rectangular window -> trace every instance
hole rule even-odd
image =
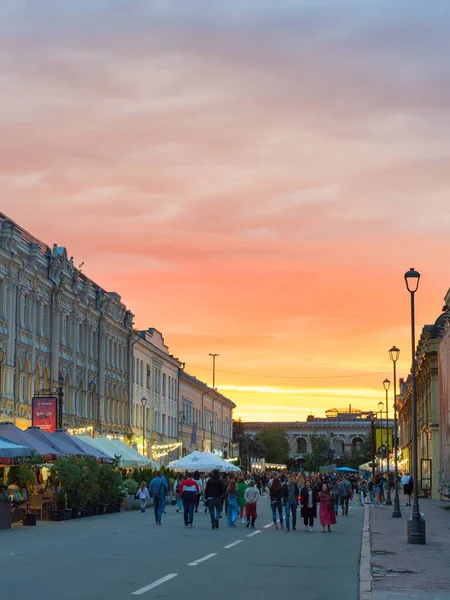
[[[166,394],[166,374],[163,374],[162,383],[162,394],[165,398]]]
[[[151,374],[150,365],[148,364],[146,364],[146,385],[147,389],[150,389],[151,385]]]

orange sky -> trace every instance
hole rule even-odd
[[[387,350],[394,344],[400,347],[399,376],[409,371],[409,300],[402,277],[411,265],[423,273],[417,300],[417,328],[438,318],[449,285],[450,86],[447,32],[450,10],[448,2],[373,2],[318,0],[263,2],[247,0],[204,3],[196,0],[115,4],[115,13],[107,0],[81,1],[73,8],[53,0],[37,4],[5,0],[0,9],[0,63],[3,93],[0,98],[0,179],[1,209],[43,241],[65,245],[83,271],[107,289],[118,292],[136,316],[136,327],[157,327],[189,372],[212,384],[210,352],[218,352],[216,385],[239,405],[236,414],[244,419],[295,420],[335,407],[374,409],[384,393],[381,381],[392,373]]]

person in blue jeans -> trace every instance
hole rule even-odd
[[[336,515],[337,517],[338,513],[340,500],[340,488],[338,480],[336,476],[332,476],[330,479],[329,484],[329,489],[334,499],[334,507]]]
[[[272,511],[273,520],[276,529],[278,529],[277,518],[277,511],[279,516],[280,526],[283,529],[283,518],[282,495],[282,484],[277,474],[275,474],[270,485],[269,494],[271,507]]]
[[[151,498],[153,498],[154,504],[154,508],[155,520],[158,525],[161,525],[162,514],[163,510],[163,499],[168,489],[167,483],[165,483],[161,477],[161,473],[157,470],[155,478],[151,482],[149,492]]]
[[[238,496],[237,489],[237,484],[234,479],[230,479],[227,489],[226,493],[228,501],[228,527],[234,527],[239,514]]]
[[[179,486],[181,497],[183,501],[184,511],[184,517],[185,527],[193,528],[194,511],[196,504],[198,494],[200,490],[197,481],[193,479],[189,473],[184,480]]]
[[[297,510],[299,494],[299,489],[292,475],[289,475],[287,482],[283,483],[282,494],[283,501],[285,508],[286,530],[288,533],[290,530],[290,519],[292,515],[292,528],[295,532],[296,528],[297,516]]]
[[[224,485],[222,480],[219,476],[218,470],[214,470],[211,477],[207,481],[205,489],[205,498],[207,499],[210,512],[211,524],[212,529],[219,529],[219,520],[221,516],[222,504],[222,499],[225,493]]]

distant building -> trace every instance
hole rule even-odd
[[[440,466],[438,492],[447,500],[450,498],[450,323],[449,312],[446,311],[447,317],[443,323],[443,334],[438,353],[439,386],[440,438]],[[446,307],[450,306],[450,288],[445,297]]]
[[[243,422],[245,434],[255,435],[264,428],[271,427],[281,427],[286,430],[290,442],[291,457],[297,460],[297,465],[301,467],[306,455],[312,451],[311,439],[314,434],[327,436],[330,448],[334,450],[334,459],[342,457],[346,451],[354,447],[360,447],[365,437],[371,434],[371,421],[377,417],[373,412],[364,412],[350,408],[346,410],[336,409],[327,410],[325,418],[317,418],[312,415],[308,416],[305,422]]]
[[[224,458],[229,458],[232,438],[233,409],[237,407],[233,402],[214,389],[184,371],[180,371],[180,390],[179,394],[180,410],[179,433],[182,444],[182,454],[185,455],[196,449],[203,451],[210,451]]]

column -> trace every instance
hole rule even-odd
[[[52,291],[51,316],[51,329],[50,333],[51,349],[51,358],[50,373],[51,385],[55,385],[58,379],[59,365],[59,350],[60,338],[61,316],[61,308],[57,291]]]

